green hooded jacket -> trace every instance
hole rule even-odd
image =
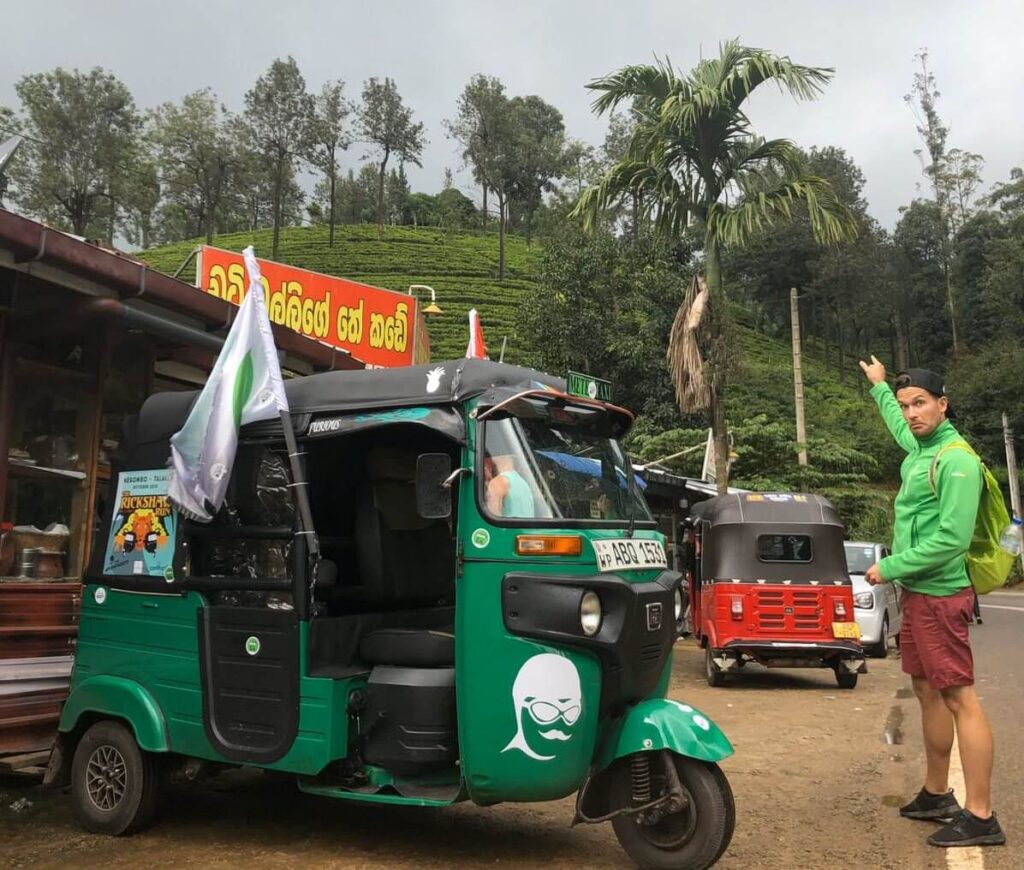
[[[920,438],[914,436],[889,385],[883,381],[870,391],[888,428],[897,442],[908,453],[901,466],[901,487],[894,503],[895,520],[892,555],[879,561],[881,577],[912,591],[935,596],[951,595],[970,585],[965,564],[965,556],[971,544],[982,488],[982,476],[980,462],[964,449],[949,450],[943,454],[936,469],[935,481],[937,496],[931,490],[929,474],[936,453],[945,445],[964,440],[949,420],[942,422],[930,435]]]

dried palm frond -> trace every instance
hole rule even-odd
[[[704,376],[704,361],[701,348],[708,318],[707,314],[710,298],[703,276],[697,275],[693,280],[677,312],[670,334],[667,355],[678,404],[683,414],[706,409],[710,405],[711,389]]]

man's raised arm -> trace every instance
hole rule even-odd
[[[873,385],[869,393],[877,404],[883,420],[899,446],[909,453],[917,447],[917,441],[904,418],[894,394],[886,381],[886,370],[884,365],[872,354],[870,364],[863,361],[859,363],[866,377]]]

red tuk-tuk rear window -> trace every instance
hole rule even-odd
[[[757,536],[757,555],[760,560],[768,562],[795,562],[800,563],[812,561],[812,548],[810,535],[768,534]]]

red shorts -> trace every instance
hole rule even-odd
[[[934,689],[940,690],[957,686],[974,685],[973,658],[970,645],[968,626],[973,614],[974,591],[971,586],[948,596],[935,596],[917,593],[904,589],[902,593],[902,625],[900,633],[900,649],[903,671],[914,677],[925,678]]]

